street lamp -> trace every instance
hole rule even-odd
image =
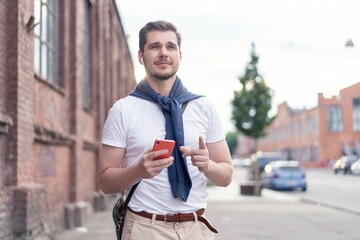
[[[349,38],[346,42],[345,47],[348,48],[353,48],[354,46],[354,44],[351,38]]]

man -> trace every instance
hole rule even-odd
[[[182,56],[180,49],[181,45],[181,37],[174,25],[164,21],[148,22],[139,32],[139,45],[138,58],[140,63],[144,65],[146,72],[145,78],[141,81],[130,95],[116,102],[110,110],[104,127],[103,138],[100,154],[99,171],[99,184],[101,189],[105,194],[126,191],[140,181],[129,204],[122,239],[160,240],[179,239],[214,239],[214,229],[204,216],[204,210],[206,206],[206,184],[207,180],[218,186],[226,186],[230,184],[233,170],[231,158],[219,117],[212,104],[204,97],[193,94],[186,90],[181,81],[176,75]],[[172,156],[158,160],[153,159],[166,153],[168,150],[151,151],[155,139],[166,139],[174,139],[176,143]],[[181,106],[187,105],[182,114]]]

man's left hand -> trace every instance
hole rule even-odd
[[[192,150],[187,147],[183,146],[180,147],[181,152],[183,153],[182,156],[185,157],[191,156],[192,165],[198,167],[199,171],[204,173],[208,170],[210,162],[208,149],[207,149],[206,145],[202,136],[200,136],[199,139],[199,147],[198,149],[194,149]]]

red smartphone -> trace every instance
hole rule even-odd
[[[153,146],[152,151],[156,151],[166,149],[168,150],[168,153],[163,155],[161,155],[153,159],[153,160],[157,160],[170,157],[174,148],[175,144],[175,142],[174,140],[162,139],[156,139]]]

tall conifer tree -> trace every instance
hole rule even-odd
[[[237,130],[246,136],[253,139],[255,143],[254,152],[257,151],[257,142],[259,138],[266,135],[265,129],[271,124],[275,117],[269,117],[269,111],[271,110],[272,102],[272,91],[265,83],[263,78],[258,71],[257,66],[259,59],[255,52],[255,44],[252,42],[251,58],[250,62],[248,62],[245,68],[245,72],[243,76],[238,78],[242,86],[242,89],[238,91],[234,91],[234,98],[232,102],[232,119],[234,122]]]

